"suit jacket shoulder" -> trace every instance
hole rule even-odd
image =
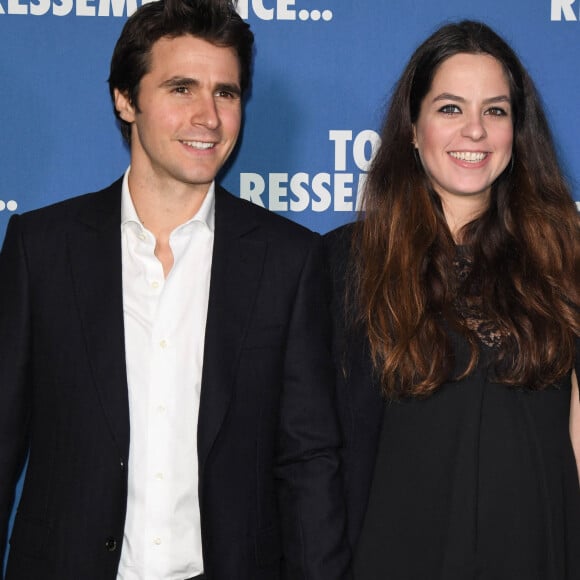
[[[54,228],[60,229],[68,223],[78,219],[99,229],[110,225],[114,219],[117,226],[120,222],[121,189],[122,177],[102,190],[83,194],[46,206],[26,212],[18,216],[18,220],[22,226],[33,231],[46,231]]]
[[[323,240],[332,283],[332,298],[335,306],[344,310],[349,273],[352,271],[352,245],[355,223],[349,223],[327,233],[323,236]]]
[[[222,212],[227,215],[229,219],[238,222],[239,227],[243,227],[247,224],[259,225],[263,229],[263,233],[270,241],[291,239],[295,241],[299,240],[310,241],[319,235],[301,225],[247,200],[236,197],[220,186],[216,186],[216,214]]]

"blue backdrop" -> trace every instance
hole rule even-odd
[[[580,0],[490,0],[470,6],[463,0],[241,0],[239,10],[255,30],[257,46],[253,92],[248,103],[241,149],[221,182],[232,191],[322,232],[351,219],[361,181],[377,138],[377,132],[387,96],[415,46],[444,21],[467,17],[487,21],[513,45],[534,77],[544,100],[576,199],[580,199],[580,108],[575,100],[580,93],[578,58],[580,43]],[[1,88],[0,95],[0,241],[11,213],[24,211],[86,191],[101,188],[123,173],[129,157],[114,122],[106,84],[110,54],[128,12],[134,10],[136,0],[0,0]]]
[[[520,55],[540,90],[576,200],[580,200],[580,108],[577,103],[580,87],[578,56],[580,52],[580,0],[491,0],[472,4],[461,0],[242,0],[237,7],[255,31],[257,47],[253,91],[247,105],[242,145],[221,182],[230,190],[322,233],[352,219],[360,186],[376,143],[378,126],[390,92],[415,46],[445,21],[467,18],[484,20],[502,34]],[[128,163],[128,154],[115,124],[106,81],[111,52],[125,20],[142,0],[0,0],[0,129],[0,241],[12,212],[23,212],[77,194],[102,188],[121,175]]]

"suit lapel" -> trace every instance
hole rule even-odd
[[[259,227],[259,221],[254,218],[254,212],[246,212],[245,204],[220,188],[216,188],[216,209],[215,232],[204,353],[203,373],[198,428],[198,456],[201,476],[206,458],[225,418],[231,400],[233,384],[240,355],[242,342],[247,330],[261,278],[267,244],[263,241],[251,239],[249,233]]]
[[[91,365],[94,384],[113,437],[118,445],[121,460],[127,460],[129,447],[129,417],[124,338],[120,217],[120,180],[85,206],[68,237],[68,249],[77,304],[84,331],[85,345]],[[202,385],[198,426],[198,455],[201,474],[208,454],[223,423],[229,406],[243,339],[247,330],[260,282],[267,245],[265,241],[252,239],[249,234],[260,227],[254,213],[246,211],[245,204],[218,187],[216,191],[215,233],[205,340]]]
[[[129,446],[129,417],[125,357],[122,287],[122,272],[120,218],[120,202],[121,180],[109,188],[93,197],[79,213],[78,218],[68,236],[68,251],[70,256],[71,272],[79,312],[84,332],[85,346],[91,366],[92,378],[103,410],[107,418],[112,435],[119,449],[120,459],[126,463]]]

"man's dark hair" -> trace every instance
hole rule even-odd
[[[140,7],[127,21],[116,44],[111,60],[109,81],[109,91],[114,104],[114,89],[128,96],[131,103],[138,109],[139,84],[143,76],[149,72],[152,47],[160,38],[175,38],[186,35],[191,35],[221,47],[230,47],[235,50],[240,64],[240,85],[243,95],[250,86],[254,36],[248,24],[244,22],[237,12],[231,0],[157,0]],[[130,143],[131,125],[119,117],[118,112],[114,109],[121,126],[121,132],[126,141]]]

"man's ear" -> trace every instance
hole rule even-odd
[[[128,123],[134,122],[135,118],[135,108],[129,97],[127,93],[123,93],[115,88],[114,91],[114,98],[115,108],[119,115],[122,120]]]

